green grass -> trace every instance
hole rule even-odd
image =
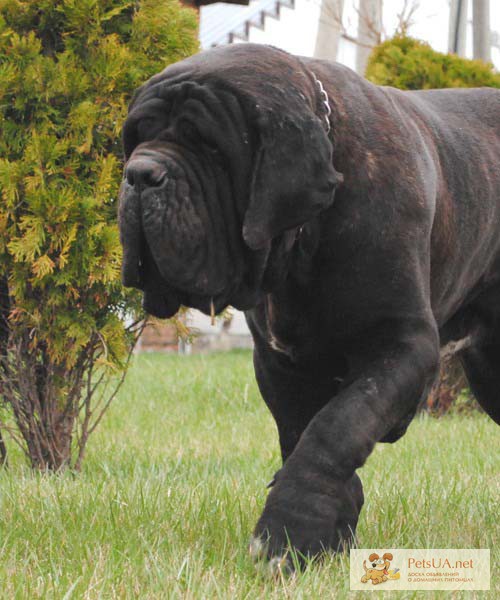
[[[329,558],[298,576],[275,582],[248,558],[247,541],[266,496],[265,484],[280,464],[276,430],[255,385],[250,353],[187,357],[147,355],[137,357],[118,398],[89,443],[88,454],[81,474],[53,476],[31,474],[16,451],[11,452],[11,469],[0,473],[0,597],[5,598],[267,598],[350,598],[366,596],[349,592],[348,557]],[[477,592],[477,597],[498,597],[498,515],[499,483],[498,434],[495,424],[479,413],[473,416],[449,416],[441,419],[417,418],[406,436],[395,445],[379,445],[361,472],[366,498],[358,528],[359,547],[492,548],[492,592]],[[473,592],[461,594],[392,592],[393,598],[476,597]]]

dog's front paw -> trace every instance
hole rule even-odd
[[[295,566],[291,550],[299,564],[303,564],[305,558],[318,556],[325,551],[341,551],[352,543],[358,518],[363,502],[361,481],[356,474],[348,482],[329,481],[322,485],[317,482],[279,477],[269,494],[264,511],[256,526],[250,548],[250,552],[255,558],[266,557],[273,564],[277,560],[288,569]]]

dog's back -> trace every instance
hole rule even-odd
[[[442,323],[470,298],[500,283],[500,90],[489,88],[463,88],[438,90],[406,91],[372,84],[344,66],[331,62],[304,58],[304,63],[320,77],[331,98],[337,116],[332,126],[334,141],[333,161],[339,161],[338,169],[345,174],[351,190],[358,188],[361,195],[373,187],[371,197],[379,187],[392,194],[397,205],[410,204],[408,197],[415,197],[414,202],[424,202],[433,215],[431,262],[432,305],[438,323]],[[392,190],[383,185],[389,177],[392,183]]]

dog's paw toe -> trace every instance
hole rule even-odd
[[[249,546],[249,552],[252,559],[258,560],[264,557],[266,553],[266,547],[264,543],[260,537],[252,536]]]
[[[294,571],[294,567],[290,559],[290,555],[287,551],[284,554],[270,555],[269,550],[269,545],[258,536],[252,536],[249,545],[249,553],[251,558],[255,561],[262,561],[268,574],[273,577],[278,577],[284,575],[291,575]]]
[[[275,556],[270,559],[268,564],[268,568],[270,575],[274,577],[278,577],[284,575],[290,575],[294,572],[293,565],[286,554],[281,556]]]

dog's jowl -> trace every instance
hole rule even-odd
[[[394,441],[402,436],[438,373],[441,346],[458,350],[471,387],[486,413],[500,422],[500,91],[486,88],[408,92],[373,85],[338,64],[292,56],[275,48],[244,44],[214,49],[175,64],[146,82],[135,94],[123,132],[126,166],[120,194],[120,230],[124,250],[123,283],[143,289],[145,311],[160,317],[170,317],[183,305],[217,313],[229,305],[244,310],[255,342],[254,361],[259,389],[277,424],[283,460],[255,529],[252,549],[273,559],[282,556],[289,543],[304,556],[341,548],[352,539],[363,502],[362,484],[356,473],[378,442]],[[385,570],[374,566],[371,579]]]

